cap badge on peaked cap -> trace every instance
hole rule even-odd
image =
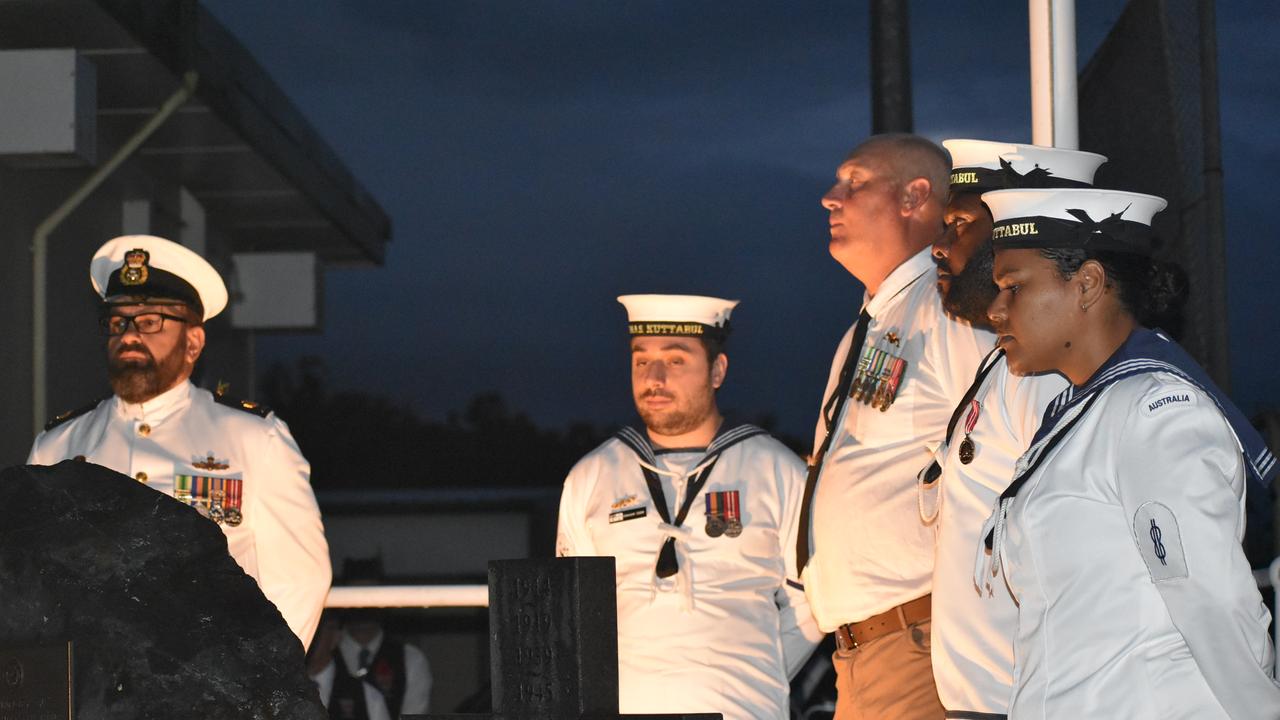
[[[145,284],[148,278],[148,263],[150,255],[147,251],[139,248],[131,250],[124,255],[124,264],[120,270],[120,281],[123,286],[135,286]]]

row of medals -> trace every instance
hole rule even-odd
[[[705,496],[706,506],[706,520],[705,533],[713,539],[724,535],[733,538],[740,536],[743,531],[743,526],[740,519],[740,501],[739,491],[710,492]]]
[[[898,388],[906,368],[906,361],[884,350],[870,346],[866,346],[858,363],[856,373],[850,389],[850,397],[856,401],[866,403],[883,412],[887,410],[894,402]]]
[[[188,493],[180,492],[175,492],[175,499],[195,508],[201,515],[219,524],[226,524],[233,527],[240,525],[243,519],[241,509],[234,507],[224,508],[223,503],[225,492],[221,491],[214,491],[211,498],[195,498]]]
[[[714,538],[723,535],[736,538],[742,534],[743,528],[741,521],[736,518],[731,519],[727,519],[719,515],[709,515],[706,520],[705,531],[708,536]]]

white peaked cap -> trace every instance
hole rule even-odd
[[[128,235],[114,238],[100,247],[91,261],[90,278],[94,289],[107,303],[125,299],[140,302],[151,299],[181,301],[202,309],[204,321],[214,317],[227,307],[228,291],[219,273],[199,254],[179,244],[163,238],[147,235]]]
[[[701,335],[711,331],[726,332],[731,313],[739,301],[705,296],[684,295],[637,294],[620,296],[616,299],[626,308],[631,335]]]
[[[949,139],[941,142],[951,155],[953,170],[1001,170],[1001,159],[1021,176],[1027,176],[1038,168],[1048,172],[1047,182],[1062,181],[1092,185],[1096,171],[1108,158],[1096,153],[1043,146],[970,139]],[[1046,187],[1033,176],[1023,183],[1003,185],[1003,187]],[[953,189],[962,189],[967,185],[979,185],[976,179],[957,183],[957,173],[952,174]],[[995,187],[975,187],[975,190],[990,189]]]
[[[990,209],[994,222],[1025,217],[1047,217],[1077,222],[1077,217],[1067,211],[1075,209],[1085,211],[1094,221],[1100,221],[1116,213],[1123,213],[1122,219],[1150,226],[1154,215],[1167,207],[1167,201],[1160,197],[1124,191],[1083,188],[1061,188],[1057,189],[1016,189],[992,191],[982,194],[982,200]]]

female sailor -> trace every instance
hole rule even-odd
[[[1241,413],[1184,351],[1160,331],[1143,327],[1148,318],[1177,306],[1186,293],[1169,266],[1152,259],[1151,218],[1167,204],[1153,196],[1092,189],[1000,190],[982,195],[994,218],[995,280],[1000,292],[988,312],[1011,369],[1017,374],[1059,372],[1072,383],[1046,410],[1041,426],[984,531],[977,564],[979,588],[1012,592],[1019,608],[1011,718],[1280,718],[1280,688],[1274,681],[1269,619],[1241,545],[1246,491],[1269,485],[1276,461]]]

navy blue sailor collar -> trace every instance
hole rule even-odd
[[[1165,372],[1172,374],[1195,386],[1212,398],[1230,425],[1242,448],[1250,483],[1256,491],[1247,494],[1250,500],[1258,499],[1260,503],[1250,502],[1251,516],[1265,504],[1266,518],[1270,518],[1271,485],[1277,470],[1276,459],[1258,432],[1234,403],[1187,352],[1162,331],[1139,327],[1133,331],[1125,341],[1082,387],[1070,386],[1050,403],[1032,442],[1032,446],[1050,433],[1069,409],[1100,393],[1109,386],[1123,379],[1144,373]]]
[[[716,456],[732,445],[757,435],[768,434],[765,430],[750,424],[732,425],[726,420],[711,443],[705,448],[703,460],[696,464],[700,465],[708,458]],[[651,466],[657,466],[657,453],[645,431],[629,426],[624,426],[613,436],[632,450],[640,460]],[[682,448],[683,451],[694,452],[702,451],[702,448]]]

